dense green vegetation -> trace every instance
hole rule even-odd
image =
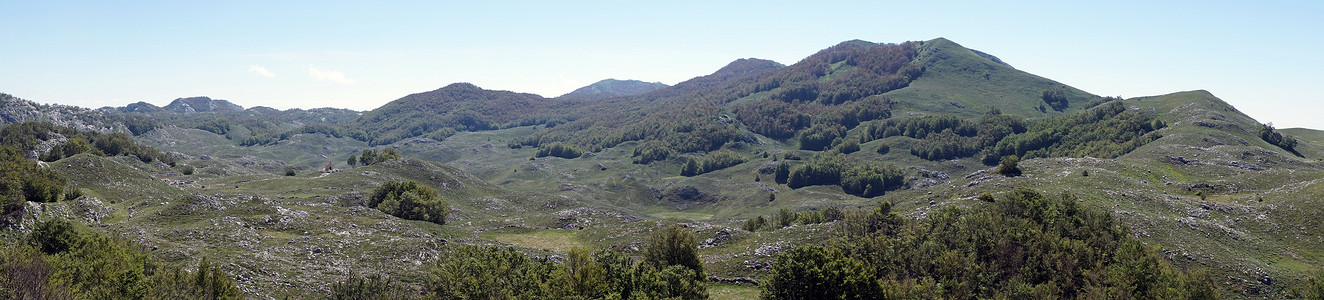
[[[1003,114],[994,108],[977,120],[965,120],[949,115],[936,115],[899,119],[888,119],[884,121],[872,123],[868,129],[866,139],[876,139],[894,136],[904,136],[920,140],[910,148],[912,155],[929,160],[938,160],[972,156],[994,145],[1007,136],[1026,132],[1027,126],[1024,120],[1014,116]]]
[[[558,142],[539,147],[536,157],[542,157],[551,156],[570,159],[577,158],[584,154],[584,150],[576,146],[570,144]]]
[[[670,147],[664,142],[655,140],[646,142],[638,146],[634,149],[632,157],[635,157],[632,163],[639,164],[648,164],[652,162],[665,160],[674,154]]]
[[[48,169],[29,159],[28,154],[38,154],[40,160],[50,162],[83,153],[101,156],[130,155],[144,162],[160,161],[174,166],[174,160],[154,148],[138,144],[130,139],[127,134],[119,133],[106,134],[89,131],[81,131],[42,122],[25,122],[0,127],[0,224],[9,222],[11,214],[21,210],[27,201],[40,202],[52,202],[80,197],[81,192],[61,175]],[[59,138],[64,138],[63,144],[52,144],[49,150],[40,154],[40,145],[49,141],[58,141]]]
[[[360,154],[358,158],[358,164],[365,166],[372,165],[384,162],[401,159],[401,155],[398,150],[390,147],[385,147],[379,153],[377,150],[369,149],[364,149]],[[352,154],[350,158],[353,158]],[[355,163],[349,163],[352,165]]]
[[[0,129],[0,145],[11,147],[24,151],[36,151],[41,143],[63,137],[65,142],[49,149],[49,151],[41,155],[41,160],[49,162],[82,153],[87,153],[100,156],[107,156],[128,155],[133,156],[144,162],[160,161],[173,166],[175,163],[173,159],[154,148],[135,143],[128,134],[120,133],[102,133],[91,131],[83,131],[61,126],[56,126],[47,122],[25,122],[7,125]]]
[[[11,214],[20,211],[28,201],[39,202],[54,202],[60,200],[66,188],[66,183],[64,177],[47,169],[39,167],[36,163],[25,159],[20,151],[12,147],[4,146],[0,148],[0,210],[0,223],[8,223],[11,218]]]
[[[1054,111],[1064,111],[1069,105],[1066,89],[1060,86],[1046,89],[1042,92],[1042,100],[1051,107]]]
[[[434,91],[412,94],[389,103],[379,108],[365,113],[354,123],[354,127],[362,129],[353,131],[347,136],[376,145],[386,145],[408,138],[426,135],[439,131],[447,132],[484,130],[541,124],[547,122],[548,104],[553,102],[536,95],[501,91],[488,91],[467,83],[455,83]]]
[[[911,220],[891,211],[889,202],[872,211],[849,213],[839,226],[840,236],[822,246],[801,246],[778,256],[770,277],[763,285],[765,299],[910,298],[1085,298],[1130,297],[1150,299],[1216,299],[1217,295],[1213,279],[1207,271],[1178,269],[1172,266],[1153,248],[1137,241],[1107,213],[1084,207],[1072,196],[1051,197],[1032,190],[1018,189],[997,200],[986,209],[942,208],[923,220]]]
[[[582,249],[574,249],[560,262],[530,258],[512,248],[461,246],[443,253],[429,269],[426,289],[432,296],[447,299],[696,299],[707,298],[707,286],[702,263],[697,254],[697,242],[693,234],[678,226],[673,225],[650,235],[645,246],[643,259],[637,262],[632,258],[616,251],[603,251],[593,255]]]
[[[368,206],[403,219],[426,221],[444,225],[450,212],[450,207],[446,200],[439,197],[437,190],[413,181],[390,181],[375,189],[368,202]]]
[[[1026,132],[1007,136],[987,151],[983,159],[988,164],[994,164],[1005,155],[1016,155],[1022,158],[1055,157],[1084,157],[1113,158],[1123,155],[1161,136],[1149,133],[1167,126],[1162,121],[1156,120],[1151,113],[1129,109],[1119,101],[1113,101],[1091,109],[1062,117],[1045,119],[1033,123]]]
[[[998,167],[995,171],[997,173],[1007,177],[1014,177],[1022,175],[1022,171],[1019,167],[1019,157],[1015,155],[1009,155],[1001,158]],[[1088,176],[1087,170],[1084,176]]]
[[[938,160],[978,156],[987,164],[996,164],[1003,156],[1014,155],[1026,158],[1049,157],[1082,157],[1086,156],[1112,158],[1119,156],[1160,137],[1149,133],[1167,126],[1162,121],[1155,119],[1152,113],[1130,110],[1119,101],[1111,101],[1091,109],[1059,117],[1041,119],[1029,124],[1021,119],[992,110],[977,120],[966,120],[948,115],[935,115],[898,119],[890,119],[870,124],[866,140],[898,136],[904,136],[920,140],[910,147],[911,154],[929,160]]]
[[[0,297],[10,299],[238,299],[243,297],[229,275],[218,267],[210,265],[205,258],[200,262],[195,273],[166,267],[143,252],[141,247],[122,240],[102,235],[60,219],[48,219],[38,223],[32,232],[24,238],[25,242],[0,248]]]
[[[829,151],[818,154],[810,160],[803,163],[781,162],[774,171],[776,181],[794,189],[814,185],[839,185],[845,193],[862,197],[872,197],[881,195],[886,191],[896,189],[904,185],[904,179],[901,171],[894,167],[854,161],[842,153],[834,151]]]
[[[1300,154],[1296,152],[1295,148],[1298,142],[1294,137],[1277,132],[1271,124],[1262,124],[1257,131],[1260,138],[1269,143],[1272,144],[1299,156]]]
[[[752,142],[755,138],[739,132],[742,125],[752,132],[777,139],[786,139],[799,135],[804,149],[819,150],[835,146],[845,130],[867,121],[890,117],[890,100],[883,93],[903,87],[923,73],[923,68],[912,64],[917,43],[885,44],[851,41],[824,50],[794,65],[784,67],[768,61],[739,60],[709,76],[702,76],[652,93],[620,98],[619,102],[584,104],[591,106],[562,112],[571,116],[565,124],[541,129],[532,136],[513,140],[512,146],[540,146],[556,142],[569,143],[593,151],[631,141],[664,141],[670,150],[679,153],[714,151],[729,143]],[[740,104],[735,101],[755,94],[765,95]],[[726,114],[729,103],[734,111],[734,119]]]
[[[747,158],[728,150],[719,150],[703,156],[699,161],[689,157],[682,165],[680,175],[687,176],[694,176],[723,169],[746,162]]]

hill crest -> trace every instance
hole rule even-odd
[[[569,93],[556,97],[560,99],[595,100],[623,96],[627,96],[641,94],[668,87],[668,85],[658,82],[646,82],[638,80],[628,80],[606,79],[575,90]]]

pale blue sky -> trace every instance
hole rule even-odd
[[[342,107],[365,111],[408,94],[431,90],[456,82],[470,82],[485,88],[537,93],[551,98],[604,78],[635,79],[672,84],[712,72],[736,58],[757,57],[790,64],[823,48],[852,38],[885,43],[942,37],[997,56],[1017,68],[1101,95],[1134,97],[1205,88],[1263,122],[1273,122],[1280,127],[1324,128],[1324,83],[1324,56],[1324,4],[1313,1],[1065,1],[897,2],[659,1],[654,3],[523,1],[408,2],[154,1],[62,1],[0,1],[0,92],[39,102],[96,107],[142,101],[162,105],[177,97],[204,96],[230,100],[241,105],[283,108]]]

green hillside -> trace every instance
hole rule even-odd
[[[596,100],[615,97],[636,95],[649,92],[666,87],[668,85],[658,82],[645,82],[637,80],[628,80],[606,79],[575,90],[569,93],[556,97],[563,99]]]
[[[950,114],[965,117],[973,117],[995,107],[1006,113],[1029,117],[1036,117],[1058,113],[1051,108],[1040,111],[1041,104],[1048,106],[1042,100],[1043,92],[1048,89],[1059,88],[1066,92],[1068,103],[1066,111],[1073,111],[1099,104],[1098,97],[1058,82],[1018,70],[1002,62],[995,57],[972,50],[944,38],[922,42],[916,62],[924,67],[924,75],[918,78],[905,88],[888,93],[899,104],[896,110],[902,114],[909,113]]]
[[[166,110],[146,103],[96,110],[42,105],[0,94],[5,122],[48,121],[5,126],[6,157],[6,227],[0,234],[0,253],[21,253],[42,220],[64,218],[87,224],[89,231],[122,239],[165,267],[187,269],[207,257],[249,298],[307,298],[339,293],[424,297],[641,298],[827,298],[856,295],[908,298],[1293,298],[1324,268],[1324,236],[1318,216],[1324,209],[1324,130],[1272,129],[1204,90],[1126,99],[1100,97],[1014,68],[994,56],[941,39],[895,44],[846,40],[788,66],[762,59],[742,59],[674,86],[622,89],[614,82],[585,87],[600,96],[550,98],[459,83],[403,97],[371,111],[247,109],[196,97]],[[444,220],[408,217],[429,212],[438,198],[448,205]],[[75,141],[84,135],[95,147],[134,149],[123,153],[97,153]],[[11,290],[0,280],[0,296]]]

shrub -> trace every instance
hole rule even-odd
[[[430,267],[425,288],[441,299],[539,299],[552,298],[554,290],[553,286],[557,266],[551,262],[531,260],[512,248],[484,248],[473,246],[463,246],[441,253],[436,264]]]
[[[742,226],[742,229],[752,232],[757,231],[767,226],[767,219],[761,215],[757,217],[748,219]]]
[[[939,299],[1032,298],[1105,298],[1116,295],[1129,295],[1136,298],[1217,299],[1216,281],[1205,270],[1183,270],[1172,266],[1156,248],[1141,243],[1107,212],[1086,207],[1069,194],[1051,198],[1033,190],[1016,189],[984,209],[945,207],[931,212],[922,220],[910,219],[890,211],[890,204],[885,202],[875,210],[849,213],[834,238],[789,250],[778,255],[769,276],[762,285],[764,299],[849,299],[866,298],[899,299],[935,298]]]
[[[287,167],[284,172],[284,175],[287,176],[296,176],[297,174],[295,169],[291,167]]]
[[[352,272],[343,280],[332,284],[330,299],[343,300],[359,300],[380,299],[387,300],[410,299],[421,298],[413,294],[406,288],[390,280],[386,277],[380,274],[374,274],[365,276],[361,276]]]
[[[1013,177],[1020,176],[1022,173],[1021,169],[1018,166],[1019,162],[1019,158],[1014,155],[1010,155],[1002,157],[1002,158],[996,172],[1004,176],[1009,177]]]
[[[844,154],[848,154],[856,152],[861,149],[858,141],[854,140],[855,139],[851,139],[841,144],[837,147],[838,152],[840,152]]]
[[[242,296],[231,277],[218,267],[213,266],[204,258],[193,274],[174,268],[168,268],[141,251],[139,245],[90,231],[82,232],[74,224],[58,219],[50,219],[38,223],[34,231],[24,238],[29,242],[0,246],[0,297],[8,299],[74,299],[79,298],[102,299],[238,299]]]
[[[668,266],[682,266],[695,271],[695,280],[705,280],[706,278],[703,273],[703,264],[697,253],[698,242],[694,234],[677,225],[671,225],[664,229],[653,232],[649,237],[645,246],[643,263],[663,269]]]
[[[64,252],[78,245],[81,240],[81,236],[71,223],[65,220],[56,218],[51,218],[38,223],[29,237],[28,243],[47,254],[56,254]]]
[[[875,270],[863,262],[846,256],[841,251],[815,246],[795,247],[787,252],[777,256],[773,265],[772,276],[762,284],[763,288],[762,299],[852,299],[878,297],[882,295],[881,288],[875,281],[877,277]]]
[[[369,207],[375,208],[383,212],[404,219],[426,221],[444,225],[450,209],[446,200],[440,198],[437,191],[433,188],[410,181],[390,181],[374,190],[373,194],[369,199]]]
[[[984,192],[975,197],[977,198],[975,199],[987,202],[994,202],[995,200],[994,196],[990,193],[986,192]]]

